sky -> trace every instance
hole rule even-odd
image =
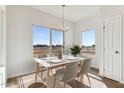
[[[82,32],[82,45],[89,46],[95,45],[95,34],[96,30],[94,29],[90,29],[92,30],[89,30]]]
[[[50,45],[50,29],[48,28],[43,27],[39,26],[37,26],[33,25],[32,29],[33,33],[33,45],[42,44]],[[97,30],[93,29],[91,30],[89,30],[82,32],[82,45],[89,46],[91,46],[95,44],[95,31]],[[52,30],[52,45],[62,45],[63,39],[62,32],[58,31]]]
[[[49,28],[41,27],[42,26],[37,26],[33,25],[32,29],[33,35],[33,45],[42,44],[50,45],[50,29]],[[52,45],[62,45],[62,43],[63,39],[62,32],[57,31],[53,30],[52,31]]]

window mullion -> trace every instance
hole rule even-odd
[[[52,29],[50,27],[50,55],[52,52]]]
[[[62,50],[63,54],[64,54],[65,44],[65,32],[63,32],[63,43],[62,47],[63,45]]]

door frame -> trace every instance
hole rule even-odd
[[[6,45],[7,41],[6,40],[7,36],[6,38],[7,31],[6,33],[6,6],[4,5],[0,5],[1,13],[0,26],[1,27],[0,30],[0,37],[1,35],[0,39],[1,37],[0,42],[0,46],[1,50],[0,48],[1,52],[1,57],[0,62],[1,60],[0,66],[3,70],[2,69],[3,74],[2,72],[3,79],[2,83],[3,81],[3,87],[6,87],[7,77],[6,73],[7,75],[6,68],[6,59],[7,61],[6,56],[6,49],[7,51],[6,47],[7,49]]]
[[[102,19],[101,23],[102,21],[101,25],[102,29],[101,27],[102,35],[102,53],[103,53],[102,57],[103,61],[101,62],[102,68],[101,69],[101,73],[100,73],[104,78],[105,74],[104,72],[105,70],[105,43],[104,42],[105,34],[104,30],[105,32],[104,28],[105,24],[105,20],[111,17],[118,16],[120,16],[121,23],[120,27],[121,25],[121,43],[120,47],[121,45],[120,51],[123,51],[122,47],[123,49],[123,18],[122,14],[120,14],[118,15],[110,16],[103,19]],[[122,64],[123,60],[123,52],[121,52],[120,55],[120,61],[121,59],[120,64],[120,71],[119,76],[120,76],[118,81],[122,83],[122,68],[123,62]],[[123,81],[123,83],[124,83],[124,82]]]

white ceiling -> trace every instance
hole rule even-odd
[[[65,19],[73,22],[79,21],[84,19],[90,16],[92,16],[99,12],[99,10],[100,6],[96,5],[66,5],[65,10]],[[57,17],[62,18],[62,14],[63,14],[62,10],[62,6],[60,5],[31,5],[31,7],[42,11],[47,13],[51,15],[53,15]]]

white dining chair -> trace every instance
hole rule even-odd
[[[55,57],[57,55],[54,53],[47,53],[47,55],[45,56],[50,57]]]
[[[57,70],[55,74],[53,75],[54,77],[54,82],[53,86],[54,88],[57,80],[61,82],[63,82],[63,86],[65,87],[66,83],[73,80],[73,83],[76,88],[75,81],[73,79],[77,76],[78,66],[78,62],[72,62],[74,63],[70,63],[66,64],[64,71],[63,69],[61,69]]]
[[[84,60],[82,65],[81,66],[80,70],[77,75],[78,75],[79,78],[80,76],[80,82],[83,83],[82,81],[83,77],[83,75],[86,75],[88,79],[90,85],[91,87],[91,84],[88,74],[90,70],[91,64],[91,58],[88,58]]]

